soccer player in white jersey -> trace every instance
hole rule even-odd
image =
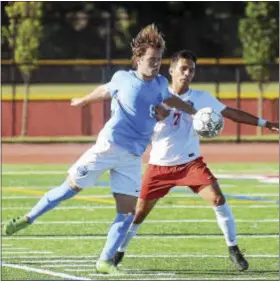
[[[141,30],[132,43],[133,62],[137,71],[117,71],[109,83],[98,87],[91,93],[81,98],[72,99],[72,105],[76,106],[111,97],[116,101],[112,116],[101,131],[95,144],[81,156],[79,160],[69,169],[67,178],[60,186],[48,191],[32,209],[24,216],[13,219],[5,225],[4,231],[7,235],[11,235],[33,223],[38,217],[57,206],[61,202],[74,196],[83,189],[94,186],[99,176],[108,170],[110,171],[111,188],[116,202],[117,215],[108,233],[107,240],[96,266],[97,272],[104,273],[118,274],[118,268],[113,264],[112,260],[132,221],[137,200],[141,186],[141,157],[151,138],[157,120],[155,116],[157,106],[163,102],[168,105],[190,113],[195,113],[194,108],[169,92],[168,87],[168,79],[158,74],[165,45],[161,34],[153,24]]]
[[[126,237],[115,256],[113,261],[116,265],[121,261],[128,246],[129,242],[136,233],[141,224],[160,198],[164,197],[173,186],[187,186],[194,192],[199,194],[200,196],[211,204],[216,214],[217,222],[224,235],[229,251],[230,258],[239,271],[248,269],[248,263],[240,251],[237,245],[236,229],[234,218],[230,209],[220,188],[218,181],[208,168],[200,154],[199,145],[199,138],[195,133],[192,126],[192,119],[190,115],[173,109],[168,117],[156,124],[152,140],[152,148],[150,154],[149,164],[143,177],[141,193],[137,203],[136,213],[133,221],[127,233]],[[265,127],[273,131],[278,131],[279,123],[272,123],[254,116],[246,112],[228,107],[220,102],[208,92],[204,91],[192,90],[189,86],[194,76],[197,58],[191,51],[184,50],[176,53],[171,57],[170,72],[172,79],[171,90],[175,96],[179,96],[183,101],[192,103],[197,110],[206,107],[211,107],[225,117],[233,121],[246,124]]]

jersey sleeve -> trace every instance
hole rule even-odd
[[[194,106],[197,110],[201,109],[205,107],[210,107],[214,109],[215,111],[220,113],[222,111],[226,108],[226,105],[222,103],[216,98],[214,96],[207,92],[202,92],[202,95],[194,101]]]
[[[120,88],[121,83],[123,83],[124,79],[124,75],[125,71],[117,71],[113,76],[111,79],[112,80],[104,85],[104,86],[108,92],[109,92],[112,97],[119,91],[119,86]]]

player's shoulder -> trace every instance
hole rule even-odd
[[[168,83],[169,83],[167,78],[164,76],[160,74],[157,74],[156,78],[155,76],[155,79],[159,84],[164,86],[164,87],[168,85]]]
[[[191,91],[193,97],[196,98],[200,98],[204,97],[211,96],[213,95],[209,92],[204,90],[191,89],[192,93]]]
[[[168,79],[164,76],[160,74],[157,74],[156,79],[157,79],[161,82],[164,83],[168,83]]]
[[[125,77],[129,76],[129,71],[123,70],[119,70],[115,72],[113,76],[114,79],[119,78]]]

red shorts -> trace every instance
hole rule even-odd
[[[153,165],[149,164],[146,170],[142,181],[142,185],[140,197],[145,200],[149,200],[158,198],[163,197],[167,194],[172,187],[177,186],[187,186],[193,190],[193,192],[198,193],[203,188],[217,180],[208,168],[206,164],[203,162],[203,158],[200,157],[188,163],[174,166],[163,166]]]

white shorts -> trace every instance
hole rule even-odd
[[[79,188],[89,188],[95,185],[100,175],[110,169],[110,184],[113,193],[119,193],[138,197],[141,187],[141,157],[131,154],[121,147],[114,144],[100,137],[99,137],[95,145],[94,145],[83,154],[72,166],[68,171],[69,175]]]

